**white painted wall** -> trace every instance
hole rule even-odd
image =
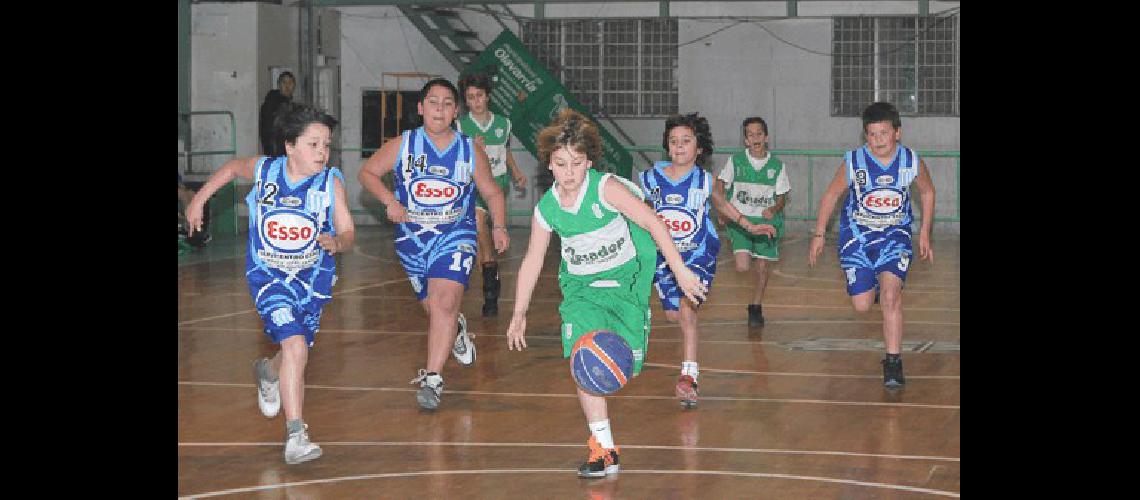
[[[250,3],[234,4],[212,4],[204,3],[191,5],[191,111],[231,111],[236,121],[236,149],[239,156],[257,154],[256,114],[261,97],[258,93],[257,50],[257,12],[259,4]],[[191,143],[194,151],[222,150],[231,148],[231,131],[229,119],[222,115],[196,116],[192,117]],[[207,175],[227,160],[229,156],[192,157],[189,167],[189,180],[202,180],[201,172]]]
[[[192,78],[191,111],[230,111],[234,116],[237,143],[231,144],[230,120],[222,115],[193,116],[192,145],[194,151],[212,151],[229,149],[236,144],[236,157],[259,155],[258,129],[258,111],[265,94],[276,85],[269,73],[269,66],[298,67],[297,9],[276,5],[256,3],[192,4],[191,64]],[[191,159],[192,180],[200,180],[231,158],[228,154]],[[295,95],[303,95],[303,82],[299,81]]]
[[[681,48],[678,74],[680,112],[700,111],[710,121],[717,147],[740,146],[739,125],[744,116],[756,114],[767,119],[773,149],[852,149],[862,143],[859,118],[829,116],[831,15],[917,14],[917,1],[800,1],[795,19],[770,19],[738,25]],[[230,109],[237,116],[238,155],[257,153],[256,116],[261,99],[271,87],[267,67],[272,64],[297,65],[297,8],[264,4],[192,4],[193,109]],[[386,224],[381,206],[354,181],[360,166],[361,89],[381,87],[382,72],[417,71],[440,74],[454,81],[458,73],[395,7],[370,7],[339,7],[339,29],[333,29],[332,15],[322,17],[322,51],[333,57],[338,53],[341,75],[340,145],[344,150],[341,167],[350,181],[349,200],[358,224]],[[786,2],[673,2],[669,5],[671,16],[701,16],[705,19],[681,19],[678,38],[683,44],[731,24],[726,16],[768,16],[782,18],[786,12]],[[920,150],[960,150],[960,117],[903,118],[903,143]],[[652,2],[546,4],[544,17],[655,17],[660,5]],[[939,196],[938,215],[954,214],[955,178],[953,159],[928,159]],[[808,213],[808,161],[790,157],[794,193],[788,214]],[[659,144],[664,120],[659,118],[618,120],[622,128],[640,145]],[[228,126],[195,118],[195,149],[222,148],[229,139]],[[812,204],[833,174],[839,159],[812,160]],[[488,16],[463,8],[460,15],[488,42],[502,29]],[[528,153],[515,153],[521,167],[532,180],[538,165]],[[535,202],[533,190],[524,200],[511,199],[511,210],[526,209]],[[929,2],[930,14],[961,6],[959,2]],[[533,4],[511,5],[518,15],[533,16]],[[418,90],[423,81],[403,81],[401,90]],[[713,159],[713,169],[719,169],[726,159],[722,156]],[[512,217],[511,224],[528,224],[527,217]],[[955,222],[939,229],[959,232]],[[503,18],[517,34],[518,22]]]

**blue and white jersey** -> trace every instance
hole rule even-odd
[[[252,286],[264,290],[273,282],[281,282],[293,289],[303,303],[314,297],[325,300],[331,299],[331,289],[335,276],[335,258],[317,244],[317,236],[323,232],[336,235],[332,220],[334,201],[334,177],[345,181],[339,169],[327,167],[318,173],[294,183],[287,178],[286,169],[287,156],[263,157],[255,168],[253,188],[245,198],[249,211],[249,241],[246,264],[246,275]],[[256,289],[252,288],[255,304],[264,299]]]
[[[671,180],[663,171],[672,163],[667,161],[657,161],[652,168],[639,174],[640,184],[660,219],[665,222],[678,249],[688,262],[691,256],[700,256],[707,255],[714,258],[719,250],[719,238],[710,217],[711,203],[712,175],[695,165],[686,176],[676,181]]]
[[[440,152],[422,127],[403,133],[399,159],[394,170],[396,199],[405,206],[409,224],[414,226],[433,225],[438,232],[448,232],[453,224],[474,226],[474,212],[475,206],[473,194],[475,187],[473,180],[475,161],[473,144],[470,137],[456,131],[452,143]]]
[[[845,153],[845,161],[848,185],[850,189],[844,209],[840,217],[840,243],[855,239],[865,244],[871,233],[886,234],[901,231],[909,235],[912,218],[909,186],[919,173],[919,156],[911,149],[898,144],[895,156],[889,165],[883,167],[864,144],[861,148]]]

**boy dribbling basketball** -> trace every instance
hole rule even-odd
[[[559,307],[564,358],[580,336],[595,330],[608,330],[621,336],[631,347],[633,354],[633,375],[639,373],[644,359],[649,330],[649,299],[659,246],[676,277],[677,285],[691,301],[704,300],[705,288],[697,276],[685,266],[670,234],[642,198],[641,190],[628,181],[592,169],[593,161],[601,157],[601,139],[594,124],[573,109],[567,109],[537,135],[538,161],[552,170],[556,181],[535,207],[529,246],[518,272],[515,307],[507,334],[509,350],[525,348],[526,313],[552,233],[559,233],[561,246],[559,284],[564,298]],[[577,469],[580,477],[602,477],[619,471],[619,450],[613,440],[604,397],[591,394],[579,388],[578,397],[590,429],[588,460]]]

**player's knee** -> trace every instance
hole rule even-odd
[[[901,309],[901,290],[893,290],[884,288],[881,293],[880,300],[880,305],[883,310],[888,311],[893,311]]]
[[[739,261],[739,260],[735,262],[735,268],[737,272],[746,272],[750,270],[750,265],[748,261],[743,261]]]
[[[294,363],[304,364],[307,360],[308,348],[307,342],[304,335],[293,335],[283,340],[280,345],[282,351],[283,361]]]
[[[680,320],[680,316],[679,311],[671,310],[665,310],[665,317],[668,323],[676,323]]]
[[[459,311],[462,295],[449,293],[441,293],[437,295],[429,296],[428,300],[429,302],[428,306],[430,311],[434,313],[445,314],[449,315],[457,313]]]
[[[868,312],[873,304],[873,296],[856,296],[852,298],[852,304],[855,310],[861,313]]]

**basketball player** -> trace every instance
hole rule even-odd
[[[310,441],[302,415],[304,395],[304,374],[309,350],[313,345],[323,307],[331,298],[336,268],[334,254],[351,248],[354,241],[354,225],[348,207],[343,175],[338,168],[327,166],[332,133],[337,123],[334,118],[308,105],[298,105],[287,111],[277,123],[277,136],[284,139],[285,156],[230,159],[214,173],[193,198],[187,210],[190,232],[201,229],[204,206],[209,197],[236,177],[253,180],[254,184],[246,199],[250,214],[246,274],[249,289],[266,335],[281,347],[272,360],[261,358],[254,362],[259,408],[265,417],[275,417],[284,403],[287,434],[284,451],[285,463],[296,464],[321,457],[321,448]]]
[[[846,290],[856,311],[867,312],[878,294],[883,317],[883,332],[886,354],[883,361],[884,385],[888,388],[901,388],[905,382],[900,354],[903,322],[901,292],[913,254],[911,232],[912,217],[910,200],[911,184],[915,184],[921,197],[923,218],[919,232],[918,251],[920,258],[933,262],[930,234],[934,217],[935,191],[927,166],[913,150],[901,145],[901,121],[897,109],[890,103],[874,102],[863,111],[862,120],[866,143],[858,149],[848,152],[820,201],[819,213],[809,250],[809,265],[813,267],[824,246],[824,233],[829,216],[840,194],[850,188],[839,222],[838,256],[847,280]]]
[[[428,81],[422,89],[417,109],[424,122],[421,127],[403,132],[400,139],[387,142],[363,164],[358,178],[364,187],[385,205],[387,218],[397,225],[395,232],[395,249],[408,276],[414,293],[429,317],[427,364],[411,382],[421,384],[416,396],[422,409],[436,410],[443,390],[442,371],[449,346],[457,361],[465,367],[475,362],[475,345],[468,335],[464,316],[459,311],[463,292],[466,288],[476,253],[475,217],[473,193],[476,187],[490,206],[495,250],[501,253],[510,245],[505,223],[505,204],[503,195],[491,176],[486,154],[474,145],[470,137],[456,131],[452,125],[458,114],[458,91],[450,81],[441,78]],[[388,189],[380,179],[389,172],[393,172],[395,193]]]
[[[459,131],[475,139],[476,146],[484,148],[488,157],[491,173],[506,199],[509,189],[508,177],[513,180],[521,195],[525,192],[527,178],[519,169],[509,149],[509,141],[511,134],[511,123],[508,117],[494,114],[488,107],[488,99],[491,92],[491,80],[485,75],[476,73],[465,77],[459,82],[459,89],[464,97],[469,113],[461,116],[457,121]],[[476,193],[476,215],[478,260],[482,267],[484,302],[481,313],[486,317],[497,315],[500,284],[495,253],[490,251],[492,240],[485,220],[487,213],[487,203]]]
[[[747,306],[748,324],[751,328],[765,325],[761,301],[770,272],[768,262],[779,260],[779,243],[784,231],[784,211],[790,186],[787,173],[781,160],[771,155],[767,149],[768,129],[765,121],[759,117],[748,117],[742,123],[746,151],[731,156],[719,173],[713,197],[719,212],[730,220],[726,227],[733,249],[736,272],[748,272],[751,263],[755,264],[755,284],[751,301]],[[774,235],[765,230],[768,226],[775,229]]]
[[[568,108],[561,111],[552,124],[537,135],[539,164],[552,169],[555,182],[535,207],[529,244],[518,273],[515,306],[507,334],[509,350],[525,348],[526,314],[552,233],[559,233],[561,248],[559,282],[563,298],[560,307],[563,356],[568,357],[574,344],[582,335],[595,330],[608,330],[621,336],[633,348],[633,376],[639,373],[643,363],[649,334],[649,295],[659,246],[683,293],[695,303],[704,298],[705,288],[697,275],[686,267],[669,233],[643,201],[640,189],[624,179],[592,169],[593,162],[601,157],[601,140],[596,126],[578,112]],[[588,460],[577,469],[580,477],[602,477],[619,471],[619,452],[611,433],[605,398],[588,393],[579,388],[578,397],[590,430]]]
[[[711,158],[713,143],[707,119],[693,114],[671,116],[666,121],[662,141],[671,161],[657,161],[652,168],[637,175],[641,186],[657,216],[666,226],[687,267],[697,274],[704,286],[710,289],[715,272],[720,242],[710,217],[710,199],[713,177],[699,166]],[[685,300],[662,254],[658,253],[654,281],[667,320],[673,324],[679,321],[683,339],[683,353],[680,376],[675,386],[675,393],[685,408],[694,408],[697,403],[699,366],[697,362],[699,332],[697,309],[701,304]]]

